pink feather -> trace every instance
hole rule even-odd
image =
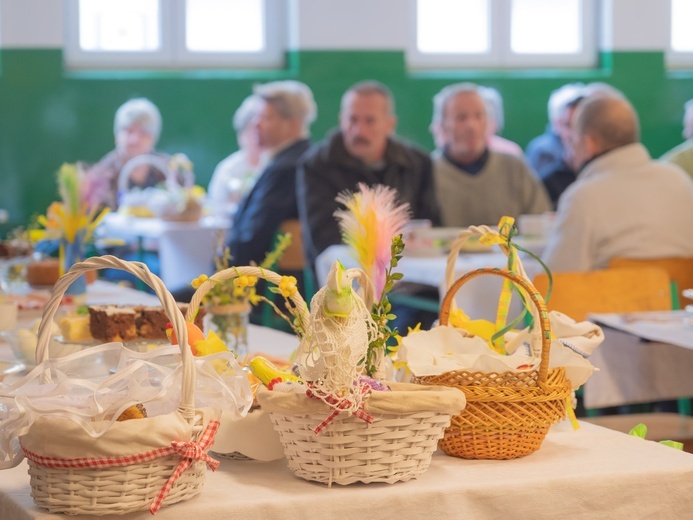
[[[401,234],[410,217],[410,208],[408,203],[398,204],[397,199],[397,190],[383,185],[369,186],[359,182],[357,193],[345,192],[339,195],[336,200],[345,206],[346,210],[338,210],[335,214],[340,226],[343,242],[352,248],[352,254],[360,266],[370,277],[375,290],[376,301],[380,298],[385,282],[385,273],[391,259],[391,245],[393,237]]]

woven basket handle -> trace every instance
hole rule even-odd
[[[461,231],[450,245],[450,252],[447,259],[445,278],[445,285],[449,291],[455,280],[456,261],[464,245],[473,237],[480,237],[488,234],[495,235],[499,235],[497,230],[485,225],[480,226],[471,226]],[[519,256],[516,259],[515,270],[520,276],[529,281],[529,279],[523,266]],[[510,253],[507,244],[499,244],[501,250],[506,256]],[[451,308],[457,308],[454,299],[451,304]]]
[[[37,364],[49,358],[49,349],[51,325],[67,287],[80,276],[87,272],[107,268],[114,268],[131,273],[151,287],[160,301],[175,330],[182,356],[183,366],[181,398],[178,409],[186,420],[192,423],[195,414],[194,401],[194,392],[196,381],[195,365],[192,353],[188,345],[188,332],[183,316],[173,297],[166,288],[162,280],[152,273],[145,264],[138,262],[129,262],[110,255],[98,257],[93,257],[73,265],[56,283],[53,288],[52,295],[45,308],[42,317],[38,333],[36,356]],[[43,382],[50,382],[50,374],[44,371]]]
[[[282,276],[270,270],[258,267],[250,266],[242,266],[240,267],[232,267],[219,271],[209,278],[202,284],[198,288],[192,296],[185,318],[189,321],[193,321],[198,308],[202,302],[204,297],[212,288],[217,283],[222,281],[229,280],[244,275],[254,276],[260,279],[266,280],[276,285],[280,283]],[[309,315],[306,303],[298,291],[289,297],[295,305],[298,311],[303,329],[306,330],[309,319]]]
[[[534,346],[541,344],[541,360],[539,372],[539,383],[546,383],[548,372],[551,337],[550,324],[545,303],[541,295],[527,279],[505,269],[495,268],[482,268],[466,273],[453,283],[446,294],[441,305],[440,316],[440,325],[448,325],[451,308],[455,295],[460,288],[471,279],[484,275],[492,275],[509,279],[515,283],[524,290],[534,304],[535,323],[539,324],[532,332],[532,342]]]

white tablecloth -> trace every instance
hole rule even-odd
[[[172,222],[154,218],[137,218],[115,213],[106,216],[98,231],[100,238],[115,238],[128,240],[157,239],[160,265],[160,276],[168,288],[176,289],[189,285],[192,280],[203,273],[210,275],[214,272],[214,260],[218,233],[226,234],[230,228],[230,219],[210,216],[195,222]]]
[[[605,314],[593,314],[590,319],[604,325],[605,341],[590,357],[591,363],[599,369],[584,385],[584,403],[587,408],[594,408],[665,400],[693,396],[693,348],[687,347],[693,340],[693,329],[682,321],[625,322],[621,315]],[[671,313],[671,317],[683,315]]]
[[[619,519],[646,518],[689,519],[693,506],[693,456],[655,443],[587,424],[573,432],[563,423],[551,430],[539,452],[513,461],[470,461],[449,457],[437,451],[430,467],[419,479],[403,483],[336,486],[331,488],[294,477],[283,460],[266,463],[223,460],[215,473],[207,472],[207,481],[200,495],[188,501],[163,508],[155,517],[161,520],[200,519],[209,520],[258,518],[263,520],[376,518],[381,519],[462,518],[478,520],[495,519]],[[67,518],[48,514],[33,506],[26,463],[18,467],[0,472],[0,518],[7,520]],[[148,511],[118,517],[124,520],[152,518]],[[78,520],[88,517],[74,516]]]

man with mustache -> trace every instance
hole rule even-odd
[[[445,87],[434,97],[434,121],[440,121],[444,143],[443,149],[433,153],[434,171],[437,197],[443,226],[464,227],[472,225],[496,225],[502,216],[518,217],[524,214],[539,214],[552,209],[549,198],[542,184],[522,158],[490,150],[487,143],[487,110],[479,86],[471,83],[461,83]]]
[[[312,147],[302,158],[298,172],[297,191],[299,210],[304,237],[304,247],[311,266],[315,263],[317,256],[329,246],[341,243],[341,236],[334,212],[340,208],[335,199],[339,193],[346,191],[356,191],[359,182],[371,186],[379,184],[390,186],[398,191],[400,202],[408,202],[415,219],[430,219],[434,224],[438,224],[438,213],[435,200],[431,162],[426,153],[393,136],[397,122],[394,110],[394,101],[390,90],[383,84],[373,81],[365,81],[350,87],[341,99],[340,129]]]

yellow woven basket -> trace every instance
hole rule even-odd
[[[441,305],[440,325],[448,325],[451,304],[457,291],[469,280],[484,275],[500,276],[511,280],[525,291],[535,306],[536,326],[540,327],[541,334],[532,335],[534,341],[541,341],[541,363],[538,371],[494,373],[451,371],[435,376],[423,376],[413,379],[419,384],[448,386],[458,388],[465,393],[468,406],[458,415],[453,418],[438,446],[449,455],[469,459],[513,459],[533,453],[539,449],[551,425],[566,417],[566,401],[571,393],[571,386],[562,367],[549,370],[550,328],[547,310],[543,299],[529,281],[505,269],[483,268],[465,274],[452,284]]]

